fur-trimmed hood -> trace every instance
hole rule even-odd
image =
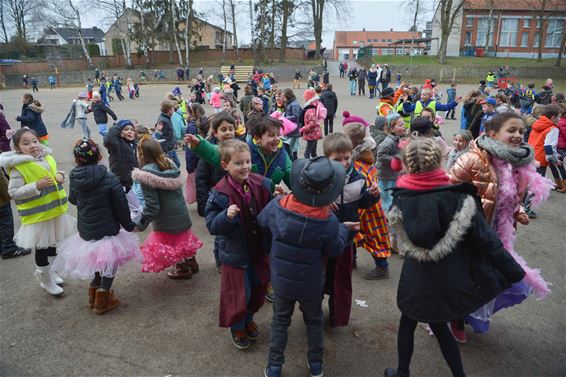
[[[412,239],[422,239],[419,234],[408,234],[405,226],[402,212],[398,206],[393,206],[390,210],[388,214],[389,225],[394,228],[397,235],[398,243],[398,247],[405,252],[406,256],[415,259],[420,262],[437,262],[447,256],[455,250],[457,246],[464,238],[469,229],[472,225],[473,219],[477,211],[476,202],[472,196],[467,196],[463,201],[460,209],[454,215],[452,220],[449,224],[442,237],[436,242],[432,248],[418,246],[413,243]],[[422,227],[414,228],[418,232],[430,234],[430,228],[423,223]],[[431,226],[437,226],[435,223]]]
[[[375,160],[375,157],[372,151],[375,146],[375,140],[373,143],[366,137],[361,144],[360,144],[353,149],[352,158],[354,161],[361,160],[366,163],[370,164],[374,164]]]
[[[45,110],[44,109],[43,105],[36,103],[32,103],[28,105],[29,108],[36,113],[41,113]]]
[[[0,167],[1,167],[7,170],[15,167],[21,164],[28,162],[42,160],[47,155],[52,155],[52,150],[48,147],[41,145],[43,152],[39,157],[35,157],[28,155],[23,154],[19,152],[13,151],[5,152],[0,154]]]
[[[132,178],[133,180],[156,189],[160,189],[169,191],[173,191],[182,188],[184,181],[180,173],[179,169],[173,167],[167,170],[161,171],[156,164],[149,164],[140,169],[135,167],[132,173]]]

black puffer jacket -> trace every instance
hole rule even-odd
[[[91,106],[86,112],[93,112],[94,118],[96,124],[108,124],[108,115],[110,115],[115,122],[118,119],[115,113],[101,101],[97,101],[99,102],[94,102]]]
[[[91,165],[74,168],[70,174],[70,187],[68,199],[70,203],[77,206],[78,220],[78,230],[82,240],[99,240],[106,236],[113,236],[118,234],[121,225],[126,231],[132,231],[135,226],[131,219],[128,203],[123,189],[118,178],[103,165]]]
[[[399,249],[405,252],[405,258],[400,278],[397,296],[397,304],[402,313],[416,321],[428,323],[446,322],[460,318],[475,311],[489,302],[512,284],[524,278],[525,272],[505,249],[496,234],[487,223],[483,215],[479,199],[475,194],[476,188],[468,183],[451,186],[444,186],[425,191],[415,191],[404,189],[393,189],[393,206],[388,214],[389,223],[397,235]]]
[[[161,144],[162,149],[164,153],[166,153],[174,149],[176,141],[172,124],[171,116],[163,113],[162,112],[158,118],[157,123],[162,123],[163,127],[161,131],[161,138],[165,140]]]
[[[330,90],[323,90],[320,96],[320,100],[327,110],[327,117],[330,118],[334,117],[336,113],[338,105],[338,100],[335,92]]]
[[[196,191],[197,207],[198,213],[201,217],[205,217],[205,210],[209,194],[212,188],[226,175],[226,171],[219,166],[215,166],[201,159],[200,158],[196,170]],[[217,144],[218,140],[214,137],[207,139],[213,144]]]
[[[136,145],[127,141],[120,136],[121,129],[118,125],[114,125],[109,129],[107,134],[104,137],[104,146],[108,149],[110,169],[119,179],[123,187],[131,188],[133,181],[131,175],[133,169],[138,166],[138,163],[136,153]]]

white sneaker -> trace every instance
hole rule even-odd
[[[41,267],[39,266],[36,267],[36,275],[40,281],[40,286],[52,295],[57,296],[63,294],[64,290],[53,282],[51,275],[51,265]]]

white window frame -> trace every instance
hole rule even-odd
[[[564,19],[549,19],[547,23],[547,28],[546,35],[544,43],[544,48],[559,48],[562,40],[562,35],[564,32]]]
[[[487,18],[478,18],[478,26],[476,32],[476,46],[485,46],[487,29],[488,29],[488,25],[489,19]],[[489,38],[489,42],[488,46],[491,47],[493,46],[494,36],[495,23],[495,19],[491,18],[491,25]]]
[[[467,16],[466,19],[466,27],[473,27],[473,19],[475,19],[471,16]]]
[[[523,19],[523,28],[530,28],[530,24],[531,18],[527,18]]]
[[[540,31],[537,31],[535,34],[533,45],[533,48],[538,48],[539,46]]]
[[[499,32],[499,46],[504,47],[516,47],[517,45],[518,20],[509,18],[502,18],[501,23],[501,29]]]
[[[522,32],[521,37],[521,43],[520,47],[528,47],[529,33],[530,32]]]

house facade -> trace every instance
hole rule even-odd
[[[224,34],[226,34],[226,44],[227,48],[233,48],[233,37],[232,33],[228,32],[217,26],[197,18],[196,22],[198,33],[193,33],[191,39],[191,46],[201,49],[222,49],[224,41]],[[111,26],[106,33],[106,48],[109,55],[122,54],[121,49],[117,51],[113,51],[113,40],[118,39],[128,30],[133,30],[133,25],[141,20],[138,12],[128,8],[126,13],[122,14]],[[154,46],[153,51],[169,51],[169,41],[160,41]],[[135,41],[131,41],[131,51],[135,52],[139,46]]]
[[[43,36],[37,40],[37,44],[41,46],[60,46],[70,44],[80,45],[79,28],[67,27],[63,28],[49,27],[44,32]],[[105,43],[105,33],[100,29],[96,27],[84,28],[81,29],[84,40],[86,44],[94,44],[99,47],[101,55],[107,55],[107,51]]]
[[[412,45],[410,43],[403,45],[394,45],[394,43],[400,40],[404,40],[421,37],[421,33],[418,32],[396,31],[392,29],[388,31],[367,31],[364,29],[361,31],[335,31],[332,53],[332,57],[337,60],[353,60],[357,59],[359,50],[362,48],[371,56],[389,55],[404,54],[408,53],[412,48],[423,49],[424,45],[416,43]]]
[[[552,58],[557,56],[562,46],[563,35],[566,30],[566,0],[547,0],[541,23],[541,0],[467,0],[462,11],[456,21],[448,39],[447,50],[447,56],[468,56],[481,55],[505,57],[525,57],[532,58],[538,55],[540,37],[542,33],[542,54],[544,58]],[[433,37],[440,38],[440,18],[438,8],[433,19]],[[431,49],[431,54],[438,54],[439,40],[432,40]]]

